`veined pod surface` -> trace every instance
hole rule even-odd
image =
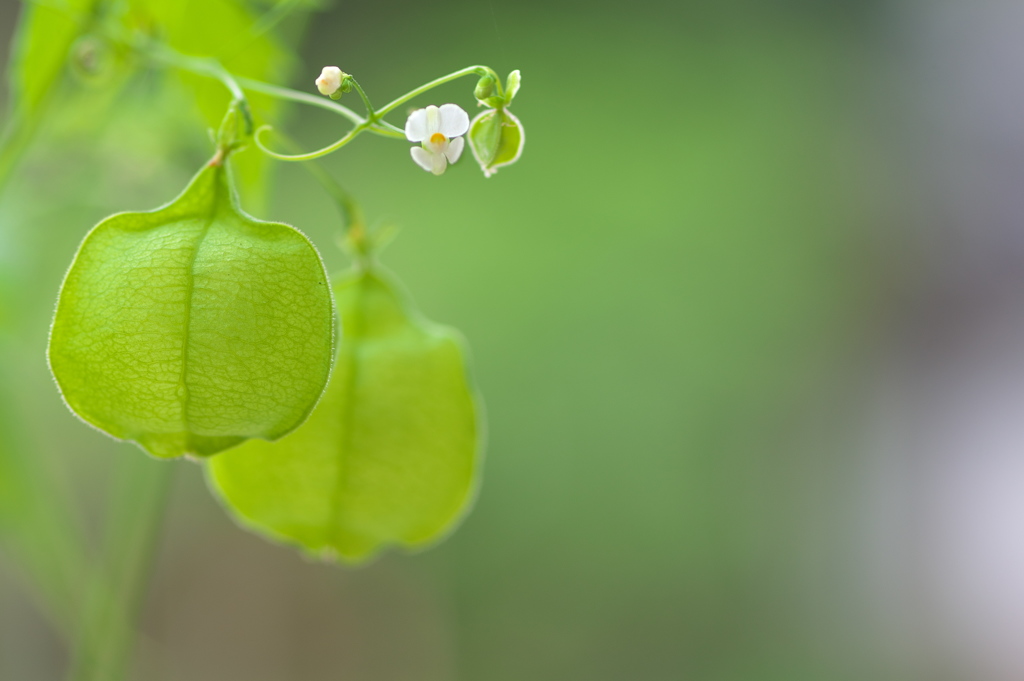
[[[342,278],[335,286],[335,296],[345,332],[329,387],[308,421],[291,434],[274,443],[251,441],[208,462],[210,484],[241,523],[276,540],[297,544],[315,555],[362,561],[390,543],[415,548],[431,543],[455,525],[472,500],[482,440],[478,402],[467,372],[467,360],[461,336],[452,329],[426,321],[405,300],[388,275],[372,264]]]
[[[116,438],[135,441],[154,456],[211,455],[251,438],[277,439],[303,423],[325,388],[334,356],[333,299],[320,255],[304,235],[286,224],[259,221],[242,212],[220,155],[205,166],[176,200],[152,212],[114,214],[97,225],[83,240],[61,287],[47,353],[52,371],[68,406],[85,421]]]

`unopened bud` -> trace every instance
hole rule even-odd
[[[315,83],[320,93],[325,96],[331,96],[338,92],[342,87],[342,83],[346,75],[339,67],[333,66],[327,66],[322,69],[320,76],[316,79]]]
[[[493,94],[495,86],[495,81],[493,77],[489,75],[484,75],[478,82],[474,91],[474,95],[477,100],[483,101],[490,97]]]

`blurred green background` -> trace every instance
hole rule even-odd
[[[324,164],[361,202],[370,221],[398,225],[401,233],[384,257],[428,316],[465,332],[487,408],[489,435],[482,489],[475,509],[452,537],[422,555],[390,555],[358,570],[314,563],[235,527],[207,492],[200,466],[181,463],[142,621],[143,640],[133,679],[162,680],[541,681],[666,680],[736,681],[888,678],[901,672],[871,631],[859,583],[849,571],[849,412],[857,410],[864,358],[896,278],[877,226],[893,190],[879,180],[879,156],[862,131],[864,85],[877,65],[869,47],[873,2],[750,1],[704,2],[341,2],[284,25],[286,35],[302,35],[289,84],[306,92],[325,63],[353,72],[378,104],[448,71],[476,63],[523,72],[523,88],[513,108],[527,130],[522,161],[485,180],[469,156],[438,179],[413,165],[406,144],[366,135]],[[3,384],[10,462],[29,456],[54,475],[72,516],[95,539],[113,472],[124,459],[142,454],[82,425],[63,406],[44,362],[47,332],[60,279],[85,231],[111,211],[148,209],[173,197],[210,151],[204,124],[179,87],[158,88],[165,77],[153,70],[122,93],[120,114],[98,105],[108,90],[67,81],[27,158],[0,198]],[[59,679],[67,659],[12,553],[0,561],[0,679]],[[292,222],[317,242],[331,271],[346,265],[334,242],[341,223],[329,199],[299,166],[275,163],[269,190],[244,194],[244,204],[261,217]],[[344,132],[340,118],[290,106],[287,126],[305,147],[321,146]],[[470,109],[472,79],[446,86],[416,104],[455,102]],[[7,44],[19,4],[2,0],[0,42]]]

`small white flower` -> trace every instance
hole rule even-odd
[[[343,75],[342,71],[339,67],[333,66],[327,66],[322,69],[321,75],[316,79],[315,83],[319,91],[322,95],[329,96],[335,93],[340,88]]]
[[[405,127],[405,133],[409,141],[420,142],[421,146],[411,148],[412,159],[422,168],[436,175],[441,175],[445,170],[448,163],[455,163],[463,152],[464,142],[462,136],[469,130],[469,118],[467,112],[455,104],[445,104],[439,107],[431,105],[411,113]]]

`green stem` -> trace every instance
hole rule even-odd
[[[264,126],[257,130],[253,140],[258,148],[266,154],[276,159],[284,161],[311,161],[333,152],[343,147],[349,143],[362,132],[370,127],[370,122],[364,122],[351,130],[344,136],[333,144],[315,151],[303,154],[290,155],[280,154],[271,150],[264,145],[261,139],[262,134],[273,126]]]
[[[493,70],[483,65],[470,66],[437,79],[411,91],[391,102],[380,110],[375,110],[364,90],[353,77],[352,82],[368,112],[365,119],[350,109],[329,99],[317,97],[310,94],[246,78],[235,77],[214,59],[188,56],[177,52],[166,46],[157,44],[139,45],[136,40],[136,49],[148,56],[167,65],[201,75],[218,79],[231,91],[236,100],[246,102],[244,90],[258,92],[282,99],[319,107],[346,117],[356,126],[334,143],[315,151],[303,154],[286,155],[272,151],[262,143],[261,134],[272,126],[264,126],[257,130],[254,139],[258,148],[269,156],[282,161],[309,161],[333,152],[343,147],[364,131],[395,139],[405,139],[404,130],[384,120],[385,115],[410,100],[438,86],[468,75],[493,76],[500,97],[502,93],[501,81]]]
[[[336,143],[320,151],[298,156],[287,156],[269,150],[259,139],[260,132],[271,126],[265,126],[257,131],[255,142],[264,153],[280,160],[310,160],[340,148],[363,131],[369,131],[390,138],[404,139],[404,131],[389,123],[367,120],[346,107],[326,98],[322,98],[298,91],[246,78],[236,78],[214,59],[186,56],[162,45],[136,46],[140,52],[163,64],[199,75],[218,79],[227,87],[237,101],[245,103],[243,110],[246,115],[246,124],[251,127],[252,122],[243,90],[258,92],[282,99],[316,106],[344,116],[357,126]],[[358,83],[354,83],[371,115],[373,110],[368,98]]]
[[[88,592],[69,677],[70,681],[122,681],[126,676],[136,635],[135,622],[145,590],[154,556],[169,483],[176,463],[152,460],[133,452],[126,454],[120,465],[107,523],[107,533],[103,556]]]
[[[201,75],[218,79],[231,91],[236,100],[246,102],[244,90],[258,92],[282,99],[319,107],[346,117],[356,126],[334,143],[315,151],[303,154],[286,155],[272,151],[262,143],[261,134],[273,126],[264,126],[257,130],[254,139],[258,148],[269,156],[282,161],[310,161],[342,148],[364,131],[395,139],[405,139],[404,130],[384,120],[385,115],[405,103],[438,86],[468,75],[489,76],[494,78],[499,96],[502,95],[502,85],[495,72],[488,67],[480,65],[468,67],[434,80],[405,94],[379,110],[375,110],[365,92],[356,80],[352,79],[353,86],[360,96],[367,111],[366,119],[360,116],[350,109],[329,99],[317,97],[310,94],[246,78],[235,77],[214,59],[187,56],[159,44],[136,45],[136,49],[148,56],[167,65]],[[251,119],[247,118],[247,123],[251,124]],[[248,113],[247,105],[244,110]]]
[[[136,47],[139,51],[153,59],[167,65],[199,75],[213,78],[218,80],[229,90],[235,102],[239,103],[244,119],[247,134],[252,134],[254,126],[251,113],[245,93],[238,80],[214,58],[187,56],[159,43],[151,42],[147,44],[141,44],[136,41]]]
[[[405,139],[405,133],[403,129],[383,120],[378,120],[375,124],[392,133],[397,133],[397,135],[385,135],[386,136],[395,136],[402,139]],[[371,130],[371,132],[375,132],[384,136],[384,132],[377,130]]]
[[[437,79],[411,91],[391,102],[376,112],[376,118],[378,119],[405,103],[426,92],[438,86],[468,75],[489,76],[494,77],[499,96],[503,94],[501,84],[495,72],[487,66],[477,65],[465,68]]]
[[[489,76],[494,78],[499,96],[503,96],[502,86],[494,71],[488,67],[477,65],[462,69],[430,82],[398,98],[379,110],[374,110],[362,89],[353,79],[354,86],[362,97],[368,112],[368,118],[358,121],[355,127],[334,143],[315,151],[302,154],[289,155],[273,152],[262,143],[261,134],[271,126],[263,126],[255,135],[255,143],[263,152],[276,159],[284,161],[310,161],[336,151],[349,143],[362,132],[368,130],[377,134],[398,139],[406,139],[403,130],[383,120],[383,116],[401,105],[438,86],[468,75]]]
[[[205,57],[195,57],[182,54],[162,44],[153,42],[148,45],[139,47],[140,51],[154,59],[168,65],[197,74],[217,79],[222,82],[236,100],[244,101],[246,97],[242,88],[234,76],[221,65],[216,59]]]
[[[349,76],[354,87],[362,100],[367,112],[367,119],[370,121],[375,121],[377,117],[368,97],[365,93],[363,89],[359,84],[354,77]]]
[[[281,87],[255,80],[238,77],[237,82],[246,90],[266,94],[277,98],[306,104],[322,108],[345,117],[358,126],[366,120],[350,109],[328,98],[317,96],[287,88]]]
[[[279,99],[297,102],[321,108],[343,116],[358,126],[367,121],[350,109],[329,99],[252,79],[234,76],[215,59],[184,55],[164,45],[136,46],[143,54],[163,64],[198,75],[219,79],[229,90],[235,99],[244,100],[246,90],[265,94]],[[395,128],[389,124],[386,128]],[[364,102],[368,102],[364,94]]]
[[[257,92],[281,99],[293,101],[319,107],[344,116],[357,125],[364,123],[365,119],[346,107],[326,98],[318,97],[299,91],[247,78],[234,76],[217,61],[211,58],[195,57],[182,54],[163,44],[134,41],[133,45],[135,49],[145,56],[162,64],[198,75],[219,79],[229,90],[235,99],[245,100],[244,90]]]

